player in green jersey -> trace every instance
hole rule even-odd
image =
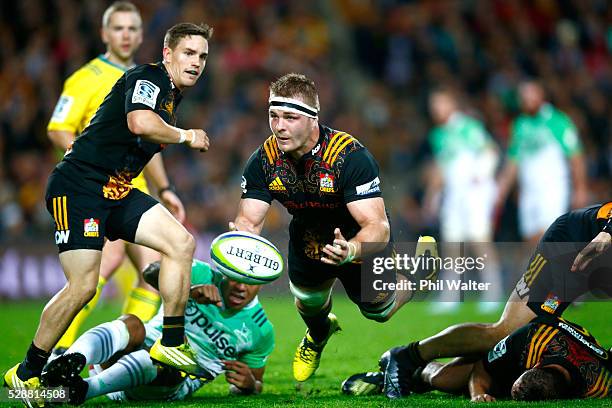
[[[587,206],[586,172],[581,143],[576,127],[570,118],[545,100],[543,87],[535,81],[527,81],[520,85],[519,92],[523,113],[513,122],[506,164],[499,177],[498,206],[505,200],[514,182],[518,177],[519,189],[519,227],[524,240],[536,244],[549,225],[559,216],[571,209]]]
[[[70,391],[70,402],[74,404],[105,394],[113,400],[181,400],[189,396],[203,385],[224,373],[232,393],[249,394],[261,392],[266,361],[274,347],[274,330],[257,298],[260,286],[249,285],[231,280],[212,270],[207,263],[195,259],[192,264],[192,276],[190,297],[185,312],[185,334],[195,353],[199,379],[191,377],[165,366],[161,368],[153,363],[147,351],[161,336],[163,317],[161,312],[145,324],[133,315],[125,315],[117,320],[100,325],[84,333],[67,351],[64,355],[49,363],[43,373],[43,381],[50,386],[66,385]],[[145,272],[147,282],[159,272],[159,263],[152,263]],[[90,378],[82,379],[79,375],[85,364],[90,364]]]

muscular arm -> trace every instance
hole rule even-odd
[[[238,213],[233,223],[230,223],[230,229],[235,229],[243,231],[247,231],[256,234],[260,234],[264,224],[265,218],[270,207],[270,204],[261,200],[249,198],[245,198],[240,200],[238,211]]]
[[[518,165],[512,160],[508,160],[502,170],[499,176],[497,181],[498,189],[496,204],[498,206],[502,205],[505,201],[510,191],[516,180],[517,175],[518,171]]]
[[[572,176],[573,187],[572,204],[572,208],[576,209],[586,206],[588,202],[587,179],[586,166],[583,153],[578,153],[570,158],[570,165]]]
[[[149,110],[135,110],[128,113],[127,116],[128,127],[131,132],[150,142],[163,144],[168,143],[179,143],[180,137],[180,129],[168,124],[158,115],[154,112]]]
[[[423,201],[423,209],[426,216],[431,219],[436,218],[439,210],[442,189],[444,185],[444,181],[440,167],[434,160],[427,166],[426,173],[426,183],[427,187],[425,193]]]
[[[351,215],[360,226],[361,228],[355,236],[348,241],[356,246],[355,258],[360,258],[366,255],[380,251],[385,248],[390,238],[390,226],[385,211],[385,207],[384,200],[380,197],[359,200],[348,203],[347,207]],[[364,242],[371,243],[376,245],[368,245],[367,253],[365,254],[361,244]]]
[[[491,388],[492,382],[492,378],[484,368],[482,360],[479,360],[474,366],[469,381],[469,388],[471,400],[474,402],[484,402],[495,401],[495,398],[488,394]]]
[[[68,131],[53,130],[49,130],[47,133],[48,137],[51,141],[54,146],[64,151],[68,150],[68,149],[74,141],[76,136],[74,132]]]

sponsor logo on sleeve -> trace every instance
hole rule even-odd
[[[242,177],[240,186],[242,190],[242,192],[243,194],[247,192],[247,181],[245,177],[243,175]]]
[[[379,177],[376,177],[375,179],[371,181],[356,187],[356,194],[359,195],[366,195],[368,194],[380,192],[380,182]]]
[[[62,95],[59,99],[54,109],[51,121],[54,122],[63,122],[65,121],[72,106],[75,99],[71,96],[66,95]]]
[[[146,105],[153,109],[155,108],[156,104],[157,97],[161,89],[153,83],[147,80],[137,80],[133,93],[131,103],[138,103]]]
[[[507,350],[506,345],[506,341],[508,337],[506,337],[503,339],[491,350],[488,353],[487,359],[489,363],[501,357],[505,354]]]

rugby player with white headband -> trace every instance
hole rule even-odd
[[[411,291],[371,290],[366,294],[362,289],[362,273],[359,261],[365,256],[390,251],[390,226],[381,192],[378,165],[366,148],[351,135],[319,124],[318,116],[320,108],[317,92],[313,81],[304,75],[291,73],[283,76],[270,85],[269,122],[272,134],[251,156],[246,166],[242,181],[242,195],[237,216],[230,224],[231,229],[244,230],[260,234],[272,200],[277,199],[293,217],[289,227],[288,266],[290,285],[298,311],[307,326],[307,331],[296,351],[293,366],[295,380],[306,381],[318,367],[322,351],[329,338],[340,329],[335,315],[331,313],[331,290],[337,278],[341,281],[349,297],[366,317],[378,321],[387,321],[408,298]],[[388,271],[376,277],[387,282],[398,282],[394,271]]]

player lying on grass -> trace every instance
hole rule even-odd
[[[612,364],[609,351],[605,350],[584,328],[553,315],[541,315],[503,339],[474,364],[430,362],[407,378],[400,377],[398,381],[411,383],[412,391],[420,393],[436,390],[452,393],[469,394],[473,402],[489,402],[501,398],[527,401],[536,400],[609,397],[612,384]],[[384,373],[378,372],[357,374],[350,377],[344,382],[342,388],[344,393],[354,395],[376,394],[383,391]]]
[[[50,362],[43,372],[43,382],[48,386],[67,386],[70,390],[70,402],[74,405],[104,394],[114,400],[181,400],[189,396],[207,382],[211,381],[224,372],[232,393],[249,394],[261,392],[266,361],[274,347],[274,330],[257,298],[259,286],[249,285],[228,279],[213,271],[207,263],[194,260],[192,266],[192,286],[185,313],[185,333],[196,354],[197,369],[199,378],[190,377],[172,368],[155,365],[147,351],[161,336],[163,315],[161,311],[150,321],[144,325],[135,315],[125,315],[116,320],[98,326],[84,333],[67,351],[64,355]],[[148,265],[144,278],[155,287],[159,271],[159,262]],[[90,378],[82,379],[79,375],[85,364],[90,364]],[[177,357],[169,354],[168,358]]]
[[[392,349],[383,354],[380,360],[381,370],[385,371],[385,394],[390,398],[398,398],[409,395],[412,390],[410,375],[434,359],[449,357],[463,357],[478,356],[487,351],[510,333],[526,324],[539,315],[550,315],[561,316],[570,303],[582,295],[591,292],[600,292],[607,297],[612,296],[612,253],[609,249],[612,245],[612,201],[573,211],[559,217],[544,234],[532,257],[528,268],[516,285],[498,322],[490,324],[468,323],[452,326],[429,338]],[[438,375],[445,375],[443,366]],[[465,364],[472,364],[473,360],[466,360]]]

